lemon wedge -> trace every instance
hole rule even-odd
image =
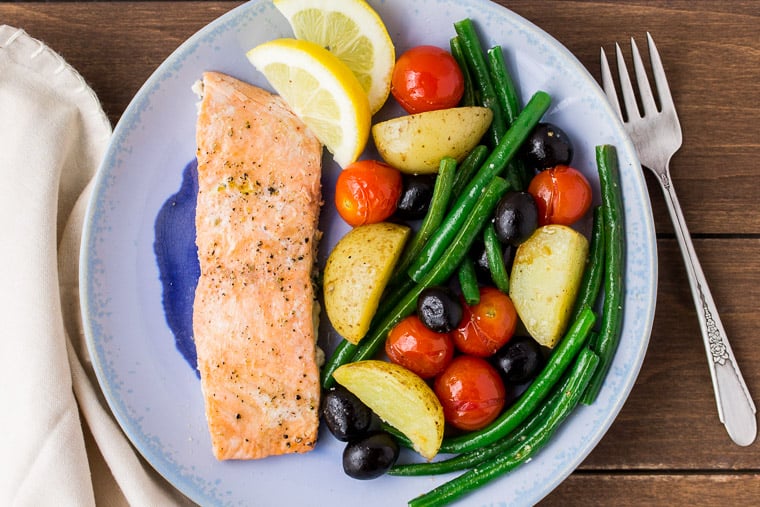
[[[347,65],[357,77],[368,96],[372,114],[376,113],[386,101],[389,95],[392,73],[395,60],[395,51],[393,43],[381,18],[365,0],[274,0],[275,7],[286,17],[292,28],[296,38],[311,41],[327,49]]]
[[[285,38],[270,41],[255,47],[247,52],[247,57],[257,70],[263,73],[277,93],[281,95],[293,111],[314,133],[333,155],[334,159],[341,167],[345,167],[357,159],[365,147],[370,131],[371,115],[367,96],[356,77],[347,66],[331,53],[320,46],[309,41]]]

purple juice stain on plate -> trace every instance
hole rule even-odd
[[[193,160],[184,169],[182,182],[178,192],[169,197],[158,212],[154,225],[155,237],[154,248],[162,289],[162,302],[167,323],[175,337],[176,347],[198,376],[196,350],[193,335],[193,307],[195,291],[200,274],[196,243],[195,215],[198,186],[197,161]]]

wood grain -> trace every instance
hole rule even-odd
[[[684,473],[656,475],[622,474],[600,475],[579,473],[571,476],[541,502],[542,507],[608,506],[625,507],[723,506],[740,507],[756,507],[760,498],[760,474],[755,473],[716,475],[708,473]]]
[[[760,215],[746,213],[746,203],[753,201],[756,186],[754,166],[760,157],[760,143],[751,125],[760,114],[760,78],[760,49],[758,45],[760,16],[756,1],[657,1],[637,2],[556,0],[539,2],[520,0],[501,3],[540,26],[568,47],[597,78],[600,45],[610,53],[616,40],[626,47],[631,35],[643,42],[646,31],[653,33],[663,59],[684,130],[684,146],[672,161],[673,180],[685,210],[686,219],[693,234],[756,234],[760,226]],[[20,26],[58,50],[82,73],[102,99],[104,108],[114,123],[144,81],[166,57],[196,30],[242,2],[32,2],[4,4],[0,7],[3,22]],[[669,233],[672,229],[654,179],[649,179],[658,232]]]
[[[760,113],[760,2],[753,0],[708,1],[704,0],[601,1],[585,0],[500,0],[502,4],[546,30],[571,50],[596,79],[599,75],[599,47],[611,54],[617,41],[626,49],[632,35],[643,45],[647,30],[654,36],[664,62],[684,132],[684,145],[672,161],[673,178],[702,263],[734,350],[756,403],[760,394],[760,349],[757,345],[760,292],[760,213],[757,206],[760,148],[755,126]],[[704,352],[682,260],[657,183],[647,175],[658,237],[659,292],[653,330],[645,362],[628,400],[609,431],[576,472],[541,504],[552,505],[760,505],[760,442],[743,449],[732,444],[718,419]],[[20,27],[60,52],[93,86],[112,122],[116,123],[136,92],[158,65],[189,36],[241,2],[46,2],[0,3],[0,22]]]

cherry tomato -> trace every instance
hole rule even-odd
[[[434,390],[442,405],[445,419],[448,423],[457,428],[468,431],[481,429],[494,420],[500,413],[505,403],[505,387],[497,371],[484,359],[472,356],[464,355],[455,358],[449,366],[435,379]]]
[[[427,111],[454,107],[458,105],[464,92],[464,81],[462,73],[456,61],[450,53],[438,47],[425,45],[415,47],[402,54],[396,62],[392,76],[391,87],[391,92],[400,105],[411,114]]]
[[[449,334],[435,332],[426,327],[416,315],[412,315],[402,320],[391,330],[385,343],[385,351],[391,361],[405,367],[425,379],[434,377],[443,371],[453,358],[454,346]]]
[[[480,291],[480,300],[476,305],[470,306],[465,305],[463,317],[459,327],[452,332],[452,336],[457,349],[466,354],[481,357],[487,357],[492,355],[510,340],[515,331],[518,319],[516,310],[509,296],[493,287],[482,287]]]
[[[402,188],[402,177],[399,171],[382,162],[371,160],[361,160],[351,164],[342,171],[337,179],[335,195],[335,205],[340,216],[350,225],[354,227],[361,225],[380,222],[388,218],[395,212]]]
[[[538,209],[539,225],[556,224],[571,225],[582,217],[591,206],[592,194],[591,186],[585,176],[579,171],[569,166],[559,165],[553,168],[542,171],[536,174],[529,185],[528,192],[534,196]]]

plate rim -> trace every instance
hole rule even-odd
[[[161,81],[161,77],[179,60],[183,59],[201,40],[231,21],[238,19],[247,11],[267,2],[269,0],[252,0],[228,11],[206,24],[179,45],[151,74],[138,90],[123,113],[115,128],[108,148],[93,180],[92,190],[85,214],[79,258],[80,288],[80,302],[83,326],[87,347],[98,382],[114,417],[130,441],[151,466],[171,484],[193,500],[214,502],[216,498],[200,498],[201,491],[174,470],[163,470],[154,464],[163,457],[156,456],[135,431],[122,409],[117,403],[94,338],[98,334],[93,321],[89,297],[91,280],[89,247],[93,239],[96,201],[113,167],[113,158],[124,140],[125,132],[134,121],[138,121],[141,111],[140,106]],[[637,316],[644,319],[644,338],[633,361],[636,366],[631,370],[630,381],[623,390],[616,391],[615,402],[599,425],[593,438],[587,440],[573,460],[569,460],[564,469],[550,481],[542,494],[532,501],[538,501],[550,493],[576,469],[606,434],[627,400],[639,374],[650,340],[657,300],[658,260],[657,244],[650,200],[640,163],[632,143],[620,124],[619,134],[625,145],[617,150],[625,149],[639,173],[636,177],[639,181],[640,199],[647,204],[644,236],[650,239],[648,279],[652,281],[647,298],[646,315]],[[481,7],[486,6],[502,15],[510,16],[529,29],[538,33],[556,51],[562,53],[578,74],[595,86],[599,94],[604,94],[591,74],[567,48],[551,35],[532,22],[504,6],[488,0],[467,0],[468,5]],[[605,98],[603,103],[608,115],[615,117],[615,113]]]

